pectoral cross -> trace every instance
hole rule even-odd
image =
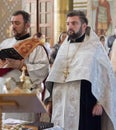
[[[68,65],[64,71],[63,70],[65,80],[66,80],[69,73],[68,69]]]

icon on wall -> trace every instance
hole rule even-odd
[[[93,23],[93,28],[94,28],[96,33],[99,35],[109,35],[112,31],[112,17],[111,15],[113,10],[110,9],[114,9],[110,7],[113,7],[113,2],[112,0],[108,1],[110,0],[92,0],[92,12],[93,12],[92,16],[93,20],[92,19]]]

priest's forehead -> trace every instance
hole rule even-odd
[[[23,19],[25,23],[30,23],[30,14],[27,12],[23,10],[19,10],[15,12],[12,14],[12,18],[14,15],[14,17],[18,16],[22,16]]]
[[[13,23],[17,24],[24,23],[25,22],[22,15],[20,14],[21,15],[13,16],[11,18],[11,23]]]

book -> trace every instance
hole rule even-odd
[[[13,48],[7,48],[5,49],[1,49],[0,52],[0,59],[11,58],[11,59],[20,60],[25,59],[17,52],[18,51]]]
[[[41,122],[37,121],[39,122],[35,122],[24,125],[29,127],[27,128],[31,128],[33,126],[34,128],[34,126],[38,127],[38,130],[41,130],[46,129],[47,130],[47,128],[52,128],[54,125],[54,123],[48,122]]]

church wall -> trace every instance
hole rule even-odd
[[[1,5],[0,10],[1,13],[0,18],[0,42],[5,39],[11,36],[10,29],[10,22],[11,14],[16,10],[23,9],[28,11],[28,6],[26,2],[26,0],[0,0],[0,7]],[[95,3],[99,0],[73,0],[73,9],[76,10],[83,10],[87,15],[89,21],[89,25],[95,30],[95,11],[96,10],[92,9],[92,1]],[[111,35],[113,32],[113,30],[116,25],[116,15],[114,15],[116,12],[116,0],[107,0],[110,4],[111,13],[112,21],[111,25],[111,29],[108,33],[108,35]],[[32,23],[33,28],[33,32],[37,31],[36,30],[36,26],[33,24]],[[32,15],[35,16],[37,15]]]
[[[115,26],[116,26],[116,15],[114,15],[116,11],[116,0],[77,0],[73,0],[74,2],[73,6],[75,10],[81,10],[85,12],[88,18],[89,22],[89,26],[91,26],[95,32],[99,35],[104,35],[108,36],[112,34],[113,34]],[[102,13],[102,20],[103,18],[104,17],[104,20],[107,16],[106,15],[109,13],[110,17],[111,15],[111,20],[109,25],[107,26],[109,27],[102,27],[100,28],[102,29],[98,28],[98,19],[97,14],[98,16],[97,11],[97,7],[101,6],[98,4],[98,1],[102,1],[102,6],[101,5],[102,9],[104,9],[100,11],[102,11],[107,12],[105,11],[104,10],[108,10],[107,14],[106,14],[105,17]],[[106,4],[103,4],[106,1],[109,3],[110,8],[108,9],[106,9],[104,5]],[[101,24],[103,25],[99,25],[101,26],[105,26],[105,24]],[[109,22],[107,19],[107,23]]]
[[[73,9],[76,10],[82,10],[86,12],[87,8],[87,0],[73,0]]]
[[[0,42],[5,39],[11,36],[10,29],[10,21],[11,15],[13,12],[22,8],[22,0],[0,0],[0,14],[1,12],[0,17]]]

